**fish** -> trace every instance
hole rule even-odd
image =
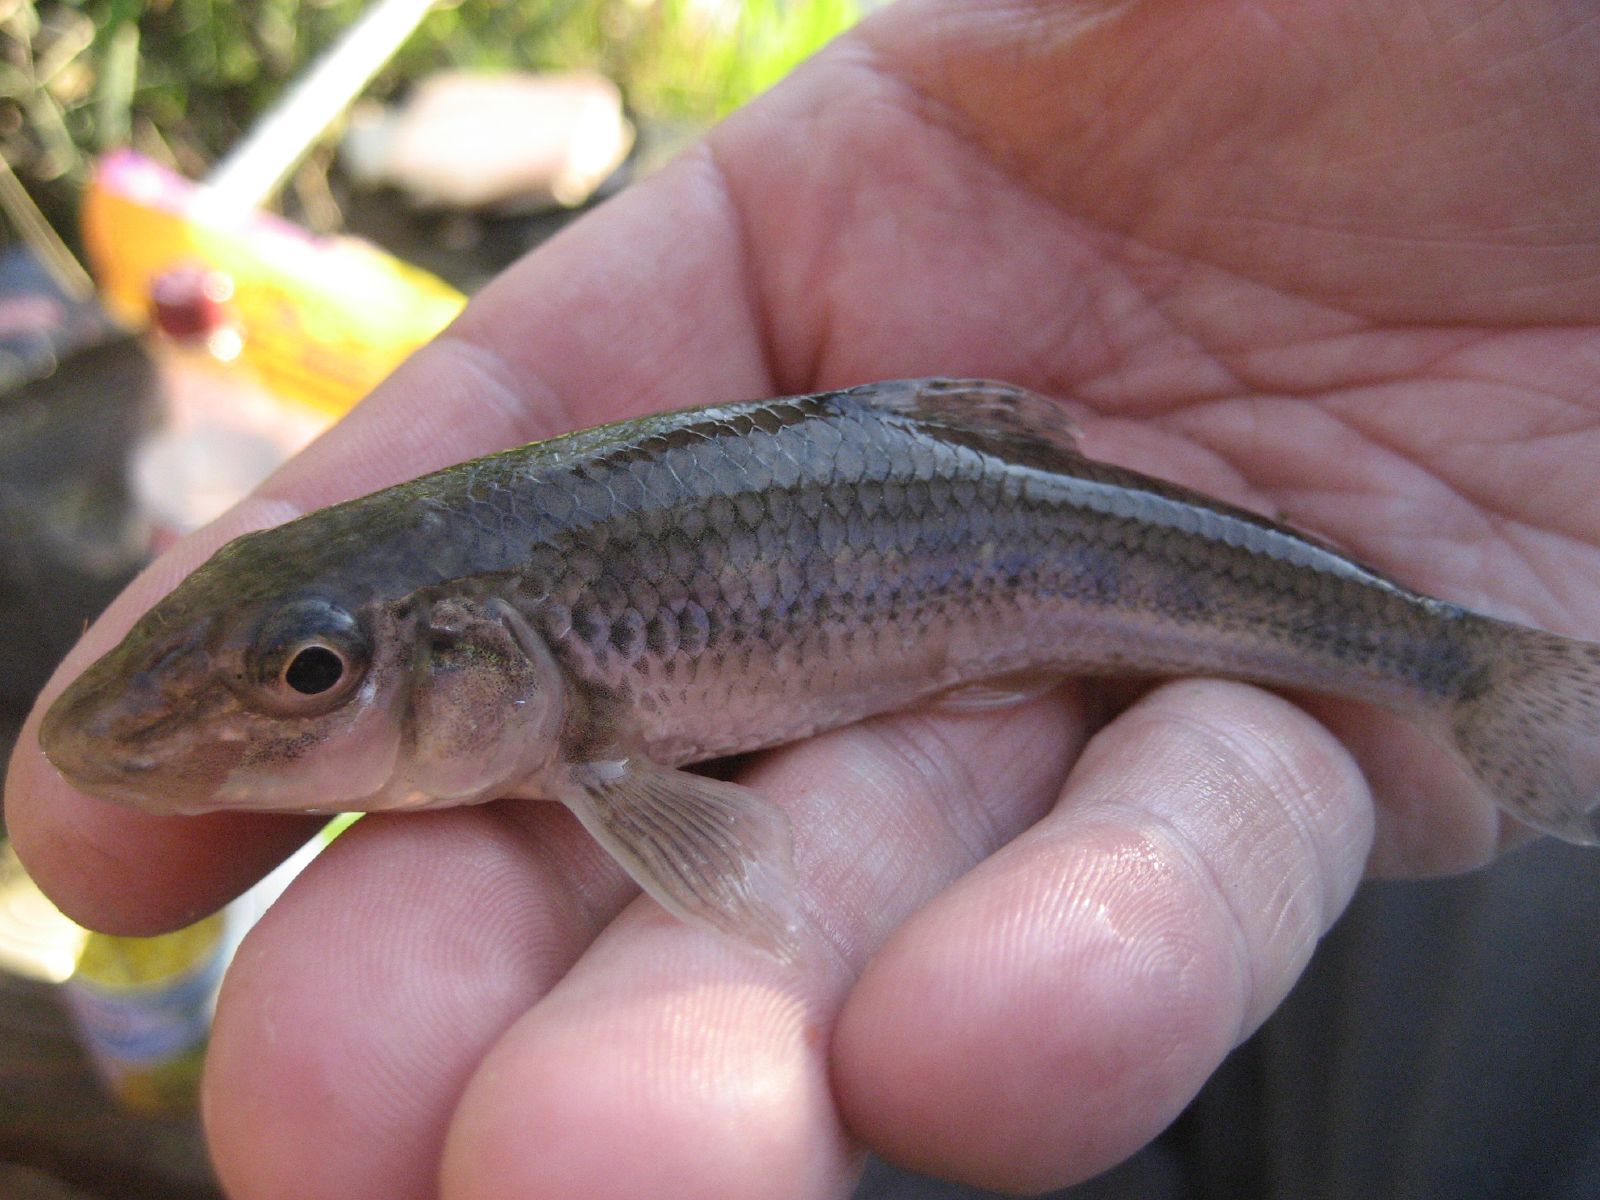
[[[1247,510],[1084,455],[1062,404],[1004,382],[922,378],[696,408],[615,423],[479,458],[234,539],[178,585],[49,707],[39,733],[45,756],[81,791],[156,812],[406,810],[515,797],[563,802],[644,891],[672,912],[785,957],[800,930],[789,822],[753,789],[686,768],[930,701],[968,708],[1015,702],[1064,677],[1213,675],[1358,699],[1395,711],[1428,732],[1507,813],[1529,826],[1577,843],[1600,843],[1600,645],[1492,618],[1405,588],[1317,538]]]

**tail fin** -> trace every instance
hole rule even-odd
[[[1473,618],[1480,626],[1475,632],[1490,664],[1473,686],[1447,709],[1446,718],[1453,746],[1504,809],[1530,826],[1577,844],[1600,844],[1600,645],[1486,618]]]

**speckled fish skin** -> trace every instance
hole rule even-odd
[[[1081,455],[1058,405],[1014,387],[982,381],[915,380],[667,414],[600,428],[473,461],[233,542],[192,576],[58,702],[44,726],[46,753],[83,787],[149,807],[387,808],[531,794],[566,800],[650,890],[687,915],[706,918],[705,905],[649,877],[699,854],[707,829],[676,832],[633,817],[671,805],[696,778],[668,767],[777,744],[940,694],[1001,697],[1038,677],[1084,673],[1209,673],[1360,698],[1409,714],[1453,750],[1501,803],[1524,821],[1573,840],[1595,841],[1600,757],[1600,647],[1490,619],[1404,589],[1323,544],[1261,517]],[[286,662],[320,637],[343,666],[341,705],[286,690]],[[748,797],[726,784],[704,821],[736,827]],[[782,854],[783,831],[769,824],[726,855]],[[751,914],[711,921],[748,934]],[[662,836],[683,842],[653,863]]]

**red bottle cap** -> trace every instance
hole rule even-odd
[[[226,302],[233,296],[233,282],[226,273],[198,265],[186,265],[166,270],[152,279],[149,290],[152,314],[158,328],[168,336],[181,341],[202,341],[227,323]]]

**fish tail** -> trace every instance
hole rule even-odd
[[[1458,693],[1445,712],[1449,743],[1504,809],[1528,825],[1576,844],[1600,844],[1600,663],[1600,645],[1483,617],[1471,616],[1485,664]]]

